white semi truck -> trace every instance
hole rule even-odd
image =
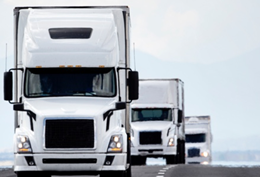
[[[14,42],[15,48],[14,67],[4,74],[4,99],[13,104],[15,125],[14,142],[14,171],[18,177],[39,176],[49,177],[55,174],[60,175],[93,174],[103,176],[112,176],[116,177],[131,176],[130,155],[130,101],[138,98],[138,72],[130,70],[130,58],[129,25],[130,17],[129,8],[125,6],[97,6],[93,7],[15,7],[14,12]]]
[[[132,102],[131,107],[131,148],[131,157],[133,165],[145,165],[147,157],[155,157],[153,158],[161,157],[165,158],[167,164],[185,163],[185,143],[184,120],[184,83],[179,79],[139,79],[139,99]]]
[[[185,117],[185,124],[186,144],[186,162],[189,164],[208,164],[210,163],[212,159],[211,146],[212,140],[211,125],[210,116],[191,116],[189,117]]]

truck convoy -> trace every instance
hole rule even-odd
[[[183,82],[179,79],[139,79],[139,99],[132,102],[131,107],[131,160],[133,165],[145,165],[147,157],[155,157],[153,158],[161,157],[165,158],[167,164],[185,163],[185,143],[184,120],[184,93]]]
[[[210,116],[193,116],[189,117],[185,117],[185,124],[186,144],[186,162],[189,164],[208,164],[211,162],[212,158],[211,148],[212,138],[211,127],[210,120]]]
[[[14,67],[4,74],[4,99],[13,104],[15,125],[14,142],[14,171],[18,177],[37,176],[49,177],[54,174],[58,175],[91,174],[116,177],[131,176],[130,155],[130,101],[138,98],[138,72],[130,70],[130,58],[129,25],[130,17],[129,8],[125,6],[97,6],[93,7],[15,7],[14,12],[14,40],[15,48]]]

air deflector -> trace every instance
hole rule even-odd
[[[49,31],[50,37],[53,39],[89,39],[91,37],[92,31],[94,29],[90,28],[50,28]]]

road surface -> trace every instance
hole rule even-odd
[[[172,165],[168,166],[164,165],[165,166],[133,166],[132,169],[132,177],[259,177],[260,175],[260,166],[248,167],[229,167],[225,166],[197,165]],[[16,176],[10,167],[9,169],[2,169],[0,172],[0,177],[16,177]],[[91,176],[79,176],[82,177],[93,177]],[[59,176],[54,176],[57,177]]]

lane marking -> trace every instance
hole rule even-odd
[[[172,166],[167,166],[160,170],[159,171],[157,176],[155,177],[164,177],[165,174],[167,170],[168,170],[176,166],[177,165],[170,165]]]

